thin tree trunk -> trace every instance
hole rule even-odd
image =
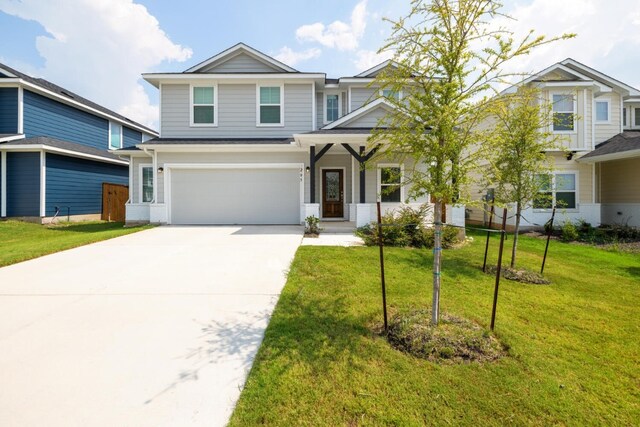
[[[433,291],[432,314],[432,324],[437,325],[439,321],[439,306],[441,270],[441,254],[442,250],[441,246],[442,224],[442,201],[436,199],[434,209],[434,247],[433,251],[434,255],[433,274]]]
[[[514,232],[514,236],[512,250],[511,260],[510,267],[515,269],[516,261],[517,247],[518,241],[519,231],[521,216],[521,204],[517,201],[516,208],[516,220]]]

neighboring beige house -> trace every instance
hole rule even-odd
[[[634,169],[633,165],[640,165],[640,146],[637,139],[630,138],[631,133],[621,133],[626,129],[640,128],[640,91],[572,59],[566,59],[545,69],[523,82],[539,87],[552,104],[553,114],[562,117],[573,117],[573,121],[557,121],[552,127],[552,132],[563,137],[565,151],[547,152],[554,162],[551,188],[547,190],[551,195],[553,202],[566,207],[557,210],[556,222],[584,220],[595,226],[606,223],[640,220],[640,182],[638,178],[638,166]],[[525,228],[543,224],[550,218],[551,212],[550,206],[529,206],[524,210],[521,226]],[[476,206],[467,208],[467,221],[471,223],[484,223],[487,219],[485,208]],[[476,187],[471,194],[474,199],[482,199],[487,191]],[[515,220],[509,213],[508,225],[515,225]],[[618,154],[611,154],[618,149]]]

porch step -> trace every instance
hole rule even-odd
[[[321,229],[321,233],[342,234],[353,234],[356,229],[356,223],[347,221],[320,221],[319,225]]]

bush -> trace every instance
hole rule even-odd
[[[424,205],[416,209],[406,206],[401,207],[397,212],[388,213],[382,216],[382,238],[384,246],[391,246],[425,248],[433,248],[434,244],[434,228],[425,226],[425,220],[431,209],[429,205]],[[356,235],[362,238],[367,246],[373,246],[378,245],[378,228],[376,223],[372,223],[356,229]],[[443,226],[442,243],[443,248],[449,248],[458,242],[458,230],[454,227]]]
[[[309,216],[305,218],[306,227],[305,228],[305,234],[314,235],[319,235],[320,231],[320,229],[319,225],[320,219],[314,216]]]
[[[578,229],[571,221],[565,221],[561,227],[561,240],[565,242],[576,241],[579,237]]]

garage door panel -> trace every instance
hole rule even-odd
[[[171,222],[175,224],[298,224],[300,220],[300,174],[299,169],[177,169],[171,172]]]

